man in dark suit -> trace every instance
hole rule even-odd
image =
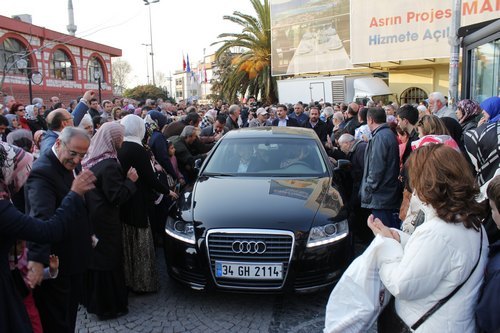
[[[29,249],[28,278],[33,285],[41,285],[34,290],[35,301],[39,311],[44,332],[74,332],[78,306],[83,285],[83,279],[91,249],[91,238],[87,213],[73,217],[75,226],[70,234],[61,242],[50,244],[29,243]],[[36,161],[25,186],[26,206],[26,211],[29,215],[46,221],[52,216],[64,197],[70,189],[75,175],[74,170],[80,163],[86,153],[90,143],[90,139],[85,130],[73,127],[65,127],[53,146]],[[50,253],[58,256],[60,260],[59,274],[57,278],[42,282],[44,265],[48,265]]]
[[[318,137],[323,144],[324,145],[327,141],[327,124],[318,118],[320,116],[318,107],[315,106],[310,108],[309,120],[304,123],[303,127],[313,129],[316,133]]]
[[[287,106],[281,104],[277,106],[277,118],[273,120],[272,125],[274,126],[285,127],[299,127],[299,124],[296,119],[290,118],[287,115]]]
[[[230,130],[225,126],[225,118],[222,116],[218,116],[216,120],[213,125],[210,125],[201,130],[200,136],[200,140],[204,143],[212,143],[217,141],[225,134]]]

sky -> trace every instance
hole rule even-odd
[[[218,47],[209,45],[218,40],[218,34],[229,32],[240,32],[239,26],[223,19],[223,15],[232,15],[235,10],[254,15],[254,10],[249,0],[162,0],[151,4],[151,15],[155,72],[162,72],[167,76],[182,68],[182,56],[189,55],[190,63],[195,64],[203,59],[203,48],[207,55],[212,54]],[[73,0],[75,23],[78,27],[75,36],[121,49],[122,53],[121,59],[126,60],[132,67],[128,87],[147,83],[146,60],[151,81],[151,59],[149,48],[140,44],[150,44],[149,15],[148,9],[143,0]],[[67,34],[68,14],[68,0],[17,0],[2,2],[0,14],[8,17],[21,14],[32,14],[32,24]]]

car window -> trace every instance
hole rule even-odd
[[[322,176],[326,174],[327,170],[326,165],[320,150],[316,141],[312,139],[296,138],[282,138],[278,139],[268,138],[252,138],[250,139],[226,139],[222,141],[212,155],[203,172],[206,174],[214,174],[280,176]]]

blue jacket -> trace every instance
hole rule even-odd
[[[59,135],[59,134],[49,129],[44,134],[40,143],[40,155],[44,154],[51,149]],[[89,107],[83,102],[79,102],[76,107],[72,114],[73,118],[74,127],[78,127],[83,117],[86,113]]]
[[[42,139],[40,143],[40,155],[46,154],[52,147],[56,141],[59,135],[59,134],[55,132],[52,130],[47,130],[43,135]]]
[[[498,241],[491,245],[490,246],[489,261],[486,268],[485,277],[483,286],[476,309],[476,320],[479,327],[485,332],[497,332],[500,328],[500,318],[499,314],[500,304],[500,241]]]
[[[398,143],[395,135],[387,124],[382,124],[372,132],[372,138],[368,143],[365,153],[365,162],[362,181],[360,190],[361,204],[362,208],[375,209],[399,209],[401,193],[398,179],[399,173],[399,152]]]

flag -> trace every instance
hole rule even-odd
[[[187,61],[186,70],[187,72],[191,72],[191,70],[189,60],[189,56],[187,53],[187,59],[186,57]]]
[[[186,69],[186,62],[184,57],[184,53],[182,56],[183,67],[183,71],[187,70]]]
[[[208,81],[207,76],[206,67],[204,64],[203,72],[204,78],[204,82],[207,83]]]

